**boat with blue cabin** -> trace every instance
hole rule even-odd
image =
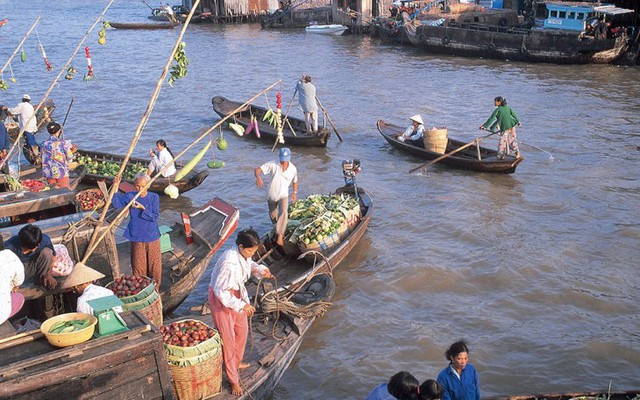
[[[608,22],[614,26],[623,27],[633,10],[620,8],[610,4],[578,2],[568,2],[550,1],[543,3],[546,7],[545,18],[541,26],[530,28],[494,25],[472,22],[461,22],[441,14],[447,19],[444,24],[437,26],[418,20],[404,26],[405,32],[409,40],[414,46],[433,52],[464,56],[531,62],[542,62],[562,64],[613,63],[622,57],[638,40],[638,32],[630,34],[629,30],[617,28],[614,36],[612,28],[605,36],[595,37],[587,26],[594,18]]]

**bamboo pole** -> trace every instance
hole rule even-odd
[[[23,45],[26,40],[30,35],[35,28],[41,18],[40,16],[39,16],[32,25],[31,27],[23,37],[22,39],[16,48],[0,71],[0,74],[4,73],[5,70],[9,65],[12,60],[18,52],[19,50]]]
[[[274,83],[254,96],[238,107],[207,130],[197,138],[188,146],[184,150],[174,157],[174,161],[183,156],[184,154],[221,125],[235,114],[239,112],[264,93],[271,89],[282,81],[279,80]],[[82,261],[84,263],[93,252],[98,245],[112,228],[119,223],[131,206],[137,199],[140,194],[140,190],[132,199],[117,215],[96,241],[92,245],[88,246]],[[144,187],[141,191],[147,190],[155,180],[159,178],[164,171],[172,164],[170,162],[159,171],[158,171]],[[116,177],[111,188],[117,188],[121,177]]]
[[[10,160],[11,154],[20,142],[20,139],[24,133],[24,129],[29,121],[34,118],[36,118],[37,113],[43,106],[47,98],[56,85],[61,76],[65,73],[73,59],[91,32],[100,21],[113,2],[115,0],[110,0],[109,2],[102,12],[88,30],[83,37],[71,55],[63,66],[58,74],[55,78],[40,102],[29,119],[20,130],[18,135],[13,145],[7,154],[6,158],[0,162],[0,168],[2,168],[9,158]]]
[[[341,143],[343,140],[343,139],[335,127],[331,118],[326,110],[318,97],[316,95],[316,99],[322,110],[323,110],[324,114],[329,122],[335,133],[340,141]]]
[[[168,59],[156,84],[155,89],[144,113],[137,127],[127,153],[122,163],[119,171],[116,177],[122,177],[132,153],[138,141],[154,107],[163,85],[168,71],[173,61],[174,56],[180,44],[197,6],[201,0],[196,0],[193,5],[187,18],[175,43],[172,51]],[[112,185],[107,198],[98,222],[102,223],[106,216],[109,207],[115,194],[118,189],[117,185]],[[88,248],[95,248],[98,231],[94,228],[89,244]],[[91,253],[87,251],[81,263],[85,263],[88,257]]]

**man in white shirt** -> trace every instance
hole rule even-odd
[[[22,97],[22,102],[13,108],[9,108],[8,112],[13,115],[17,115],[19,118],[19,125],[21,130],[24,130],[24,135],[28,146],[36,158],[39,153],[39,148],[34,136],[38,130],[37,125],[37,119],[34,113],[34,107],[30,104],[31,98],[29,94],[24,94]]]
[[[24,301],[24,297],[17,293],[13,293],[15,289],[24,282],[24,266],[20,259],[10,249],[5,249],[2,237],[0,235],[0,324],[4,323],[10,317],[19,311]]]
[[[294,164],[290,162],[291,152],[289,148],[281,148],[279,152],[279,163],[274,161],[270,161],[255,169],[254,173],[256,178],[256,183],[259,188],[263,188],[263,182],[261,177],[261,173],[265,175],[271,174],[272,178],[268,190],[268,195],[267,199],[271,221],[276,223],[276,244],[280,246],[284,246],[284,235],[288,220],[288,206],[289,186],[293,186],[293,190],[290,201],[295,202],[297,198],[298,185],[297,170]]]

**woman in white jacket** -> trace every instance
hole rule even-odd
[[[168,177],[175,174],[176,170],[174,162],[174,158],[172,153],[167,146],[165,141],[161,139],[156,142],[156,150],[151,149],[149,153],[152,158],[148,168],[148,175],[151,176],[154,172],[158,172],[168,164],[171,164],[160,174],[164,177]]]

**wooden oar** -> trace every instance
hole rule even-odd
[[[61,127],[64,128],[68,117],[71,109],[75,101],[75,96],[73,96],[71,101],[70,103],[64,119],[62,124]]]
[[[343,142],[343,139],[338,132],[335,127],[328,113],[322,104],[319,98],[316,95],[316,100],[320,106],[327,118],[335,133],[340,141]]]
[[[489,134],[478,138],[477,138],[470,142],[456,149],[437,158],[427,163],[421,165],[417,167],[410,170],[409,173],[412,173],[427,167],[438,162],[439,161],[452,155],[472,145],[478,141],[484,139],[493,135],[497,134],[499,132],[493,132]]]

